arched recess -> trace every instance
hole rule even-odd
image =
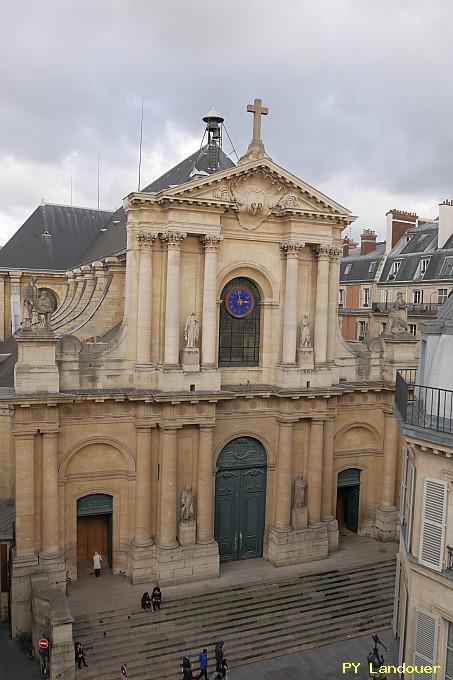
[[[378,431],[372,426],[367,423],[360,422],[349,423],[337,431],[335,435],[335,452],[358,451],[362,450],[369,451],[382,451],[382,440]]]
[[[221,294],[219,330],[219,353],[218,357],[219,367],[250,367],[259,366],[260,356],[261,322],[261,294],[257,286],[250,278],[236,277],[228,282],[224,287]]]
[[[126,445],[113,438],[102,435],[84,438],[66,450],[61,459],[59,465],[59,476],[60,480],[64,480],[68,473],[68,468],[71,464],[71,460],[86,448],[94,445],[110,447],[121,455],[116,457],[118,464],[116,467],[123,469],[129,477],[135,475],[135,462],[134,457]],[[104,465],[99,469],[92,470],[97,473],[104,469],[108,477],[108,471]],[[122,457],[124,460],[120,462]]]
[[[250,437],[240,437],[227,443],[222,450],[217,460],[215,511],[215,536],[218,543],[221,561],[249,559],[262,556],[263,552],[266,500],[267,458],[265,449],[258,440]]]
[[[49,288],[45,287],[39,287],[38,290],[38,297],[41,292],[45,292],[49,296],[52,301],[52,304],[53,308],[52,313],[54,313],[58,307],[59,306],[59,302],[58,297],[55,291]]]
[[[271,272],[261,265],[251,261],[242,260],[240,266],[235,263],[228,266],[223,269],[218,278],[217,295],[219,297],[226,284],[232,279],[241,277],[253,280],[259,291],[263,303],[273,302],[278,303],[278,285]]]

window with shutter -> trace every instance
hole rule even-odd
[[[394,600],[393,616],[392,621],[393,634],[395,638],[398,636],[398,621],[399,599],[400,588],[401,568],[400,557],[398,553],[397,558],[395,579]]]
[[[422,515],[422,521],[419,552],[419,563],[438,571],[442,571],[443,564],[446,518],[447,496],[447,482],[442,480],[426,478],[424,484]]]
[[[445,680],[453,680],[453,623],[448,621],[448,630],[446,650],[445,676]]]
[[[415,484],[415,473],[414,466],[410,463],[409,470],[409,482],[408,486],[409,492],[408,496],[407,513],[407,524],[406,543],[407,551],[410,552],[411,550],[412,529],[413,509],[413,504]]]
[[[413,659],[414,665],[420,666],[427,665],[435,665],[437,645],[437,618],[422,610],[416,608],[415,627],[414,657]],[[423,679],[428,680],[434,677],[433,674],[421,674],[413,673],[413,680]]]
[[[408,451],[405,446],[403,451],[402,474],[402,478],[400,496],[400,523],[401,525],[405,524],[405,514],[404,516],[405,509],[405,505],[407,486],[407,478],[408,456]]]
[[[407,607],[407,592],[405,584],[403,582],[402,586],[401,603],[400,609],[399,632],[399,644],[398,661],[398,665],[401,665],[403,663],[405,647],[406,631]]]

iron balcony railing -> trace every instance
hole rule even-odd
[[[429,302],[431,303],[417,303],[407,304],[406,308],[408,315],[417,315],[436,316],[441,305],[442,304]],[[394,309],[394,302],[387,301],[385,302],[372,302],[372,312],[379,313],[387,314]]]
[[[396,376],[395,393],[395,405],[402,419],[406,424],[446,434],[453,435],[453,391],[420,385],[416,383],[416,376],[410,374],[406,376],[409,381],[412,377],[412,382],[407,381],[403,371],[398,371]]]

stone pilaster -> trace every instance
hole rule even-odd
[[[338,319],[338,298],[339,276],[340,257],[342,250],[338,247],[334,247],[329,250],[330,258],[329,283],[328,306],[328,327],[327,350],[327,360],[331,362],[335,359]]]
[[[291,509],[292,487],[292,468],[293,446],[293,422],[279,421],[279,439],[278,452],[277,475],[277,486],[274,527],[278,531],[290,531],[291,527]]]
[[[127,252],[125,284],[125,297],[124,322],[127,329],[127,338],[126,345],[127,359],[136,361],[137,349],[137,332],[138,310],[139,286],[139,261],[140,255],[136,227],[134,223],[127,224]]]
[[[392,413],[385,413],[385,419],[384,442],[384,453],[381,502],[376,506],[376,537],[383,541],[395,540],[396,534],[397,510],[395,503],[395,484],[397,461],[397,456],[398,434],[397,422]]]
[[[198,477],[197,488],[197,542],[201,544],[207,544],[214,542],[213,529],[213,506],[214,502],[213,485],[213,426],[205,426],[201,425],[199,429]]]
[[[177,533],[177,461],[178,439],[178,428],[165,426],[161,431],[161,468],[160,491],[160,522],[158,534],[158,539],[159,547],[166,549],[176,548],[178,544],[176,539]]]
[[[164,360],[165,365],[169,367],[179,367],[180,313],[180,254],[182,243],[187,234],[180,232],[166,232],[161,235],[162,245],[167,249],[167,269],[166,292],[165,315],[165,337]]]
[[[152,534],[152,509],[151,505],[152,473],[152,424],[136,424],[136,471],[135,494],[135,525],[134,538],[131,548],[131,575],[133,583],[141,583],[151,580],[155,573],[154,554],[154,542]]]
[[[326,363],[327,355],[328,320],[329,273],[329,257],[330,249],[326,246],[320,246],[315,249],[318,262],[317,275],[315,311],[314,351],[315,353],[315,364],[322,364]]]
[[[316,527],[320,525],[321,515],[322,489],[323,446],[324,434],[324,421],[320,419],[312,419],[310,429],[309,462],[308,485],[308,512],[309,526]]]
[[[11,315],[11,332],[14,333],[19,328],[21,321],[21,296],[20,287],[22,272],[16,272],[9,272],[11,289],[10,295]]]
[[[60,555],[59,524],[59,517],[58,470],[58,430],[42,432],[42,502],[41,525],[41,547],[40,562],[43,557],[50,558]]]
[[[322,487],[321,521],[327,525],[329,553],[338,550],[338,543],[339,539],[338,530],[338,522],[334,516],[333,499],[334,469],[334,437],[335,425],[334,420],[330,419],[325,421],[324,427],[323,448]]]
[[[15,480],[16,544],[15,553],[17,558],[22,558],[35,554],[35,530],[34,525],[35,503],[35,473],[34,452],[35,432],[16,432],[14,437],[15,455]]]
[[[146,364],[150,362],[151,358],[152,291],[152,249],[158,235],[143,232],[139,232],[137,236],[137,241],[139,245],[139,280],[138,285],[139,289],[137,317],[137,364]]]
[[[282,363],[288,365],[295,365],[296,361],[297,333],[297,316],[298,306],[297,302],[298,284],[298,260],[300,251],[303,247],[305,243],[288,241],[281,244],[280,247],[282,253],[286,260],[285,298],[284,309],[283,334],[283,342]]]
[[[201,237],[201,243],[204,249],[204,269],[203,292],[202,323],[202,347],[201,358],[202,368],[207,369],[211,369],[216,368],[217,310],[216,288],[217,284],[217,271],[218,247],[223,239],[223,237],[215,234],[206,234]]]

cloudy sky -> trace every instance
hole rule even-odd
[[[203,130],[202,117],[213,105],[225,116],[227,128],[240,155],[251,137],[251,116],[244,111],[254,97],[261,97],[271,112],[263,121],[263,137],[268,154],[278,163],[326,193],[359,216],[352,233],[356,234],[366,225],[384,234],[385,212],[392,207],[417,211],[423,216],[437,216],[437,202],[453,195],[453,89],[450,82],[453,69],[453,6],[450,0],[291,0],[230,0],[221,3],[202,0],[6,0],[0,1],[0,242],[5,242],[41,201],[69,204],[72,196],[73,205],[97,206],[97,162],[100,155],[100,205],[107,210],[118,206],[125,195],[136,188],[141,103],[144,99],[143,185],[198,148]]]

